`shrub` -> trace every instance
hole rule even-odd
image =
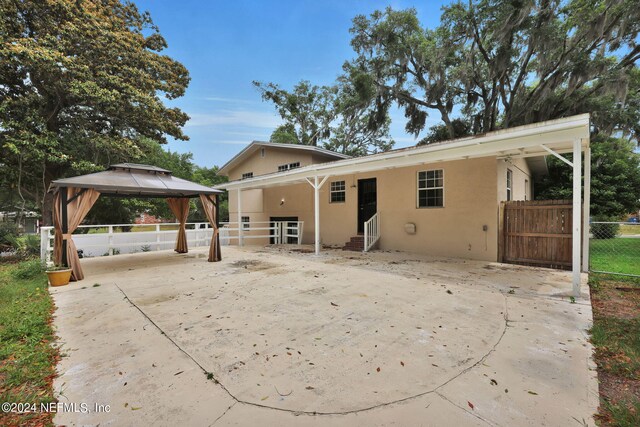
[[[605,223],[601,222],[595,222],[591,224],[591,230],[594,239],[610,239],[616,237],[619,231],[620,225],[617,223],[606,222],[607,221],[613,221],[610,219],[600,219]]]
[[[17,225],[12,221],[2,221],[0,224],[0,245],[4,245],[13,246],[15,238],[19,235],[19,231]]]
[[[20,262],[17,267],[13,270],[11,274],[14,279],[29,279],[34,278],[43,272],[44,270],[43,266],[40,260],[36,259]]]

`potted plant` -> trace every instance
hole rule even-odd
[[[70,280],[72,271],[69,267],[63,266],[55,266],[47,267],[46,271],[49,281],[50,286],[54,287],[67,285]]]

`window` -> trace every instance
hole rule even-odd
[[[345,202],[346,198],[346,188],[345,181],[335,181],[330,183],[330,203],[338,203]]]
[[[250,227],[250,217],[248,216],[243,216],[241,217],[242,227],[244,229],[249,229]]]
[[[248,179],[253,178],[253,172],[249,172],[247,173],[243,173],[242,176],[243,181],[244,179]]]
[[[261,148],[260,153],[261,157],[264,158],[265,156],[265,148]]]
[[[513,174],[511,170],[507,168],[506,185],[506,193],[507,191],[506,200],[511,202],[512,198],[512,192],[513,178]]]
[[[442,168],[436,170],[418,171],[418,208],[440,207],[444,207],[444,176]]]
[[[524,191],[525,193],[524,198],[525,202],[527,200],[529,200],[529,180],[527,179],[525,179],[525,187]]]
[[[283,165],[278,166],[278,172],[286,171],[289,170],[297,168],[301,167],[300,166],[300,162],[293,162],[295,163],[291,163]]]

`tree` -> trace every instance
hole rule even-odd
[[[335,113],[331,108],[336,88],[325,86],[320,87],[303,80],[296,84],[291,92],[281,89],[276,83],[262,83],[254,80],[253,84],[261,93],[262,99],[273,103],[278,113],[286,124],[276,130],[280,132],[276,136],[279,140],[281,135],[285,135],[284,140],[289,141],[294,136],[298,144],[317,146],[319,141],[329,136],[330,132],[330,123],[335,119]]]
[[[165,144],[167,136],[183,140],[189,139],[180,130],[189,117],[178,109],[165,107],[160,96],[172,99],[182,96],[189,82],[188,72],[183,65],[160,53],[167,45],[148,13],[141,13],[130,1],[106,0],[98,2],[54,0],[48,1],[26,0],[0,2],[0,153],[4,167],[14,170],[20,184],[20,191],[42,209],[44,221],[50,220],[52,196],[46,192],[51,181],[68,175],[95,171],[110,163],[141,157],[144,153],[143,138]]]
[[[607,120],[614,109],[621,116],[626,108],[626,95],[640,52],[638,33],[640,29],[640,11],[635,0],[572,0],[565,2],[551,0],[473,0],[466,3],[460,2],[444,7],[440,25],[434,31],[422,28],[413,9],[398,11],[388,8],[384,12],[376,11],[368,17],[360,15],[353,20],[352,45],[358,56],[350,63],[371,75],[383,100],[396,102],[406,111],[408,131],[417,135],[424,127],[430,111],[438,112],[450,139],[456,136],[453,121],[456,117],[466,122],[473,134],[591,111],[598,128],[608,129],[612,126]],[[624,120],[613,125],[626,132],[637,131],[637,124]]]
[[[591,205],[591,214],[597,218],[619,220],[622,215],[637,211],[640,206],[640,154],[634,152],[634,144],[626,139],[600,136],[591,140],[592,156]],[[556,158],[548,159],[549,175],[542,178],[535,186],[537,199],[570,199],[572,195],[572,169]]]
[[[285,90],[273,83],[254,82],[254,86],[261,92],[263,100],[272,102],[285,123],[277,128],[271,136],[271,141],[281,143],[294,143],[324,147],[330,150],[354,156],[360,156],[376,152],[387,151],[393,147],[393,141],[389,134],[390,121],[387,109],[375,108],[372,102],[374,94],[373,83],[368,75],[361,73],[356,68],[352,68],[332,86],[316,86],[307,81],[302,81],[295,85],[292,91]]]

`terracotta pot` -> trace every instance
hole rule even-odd
[[[50,286],[56,287],[57,286],[63,286],[68,284],[70,280],[72,269],[64,269],[66,270],[48,271],[46,272],[48,276]]]

